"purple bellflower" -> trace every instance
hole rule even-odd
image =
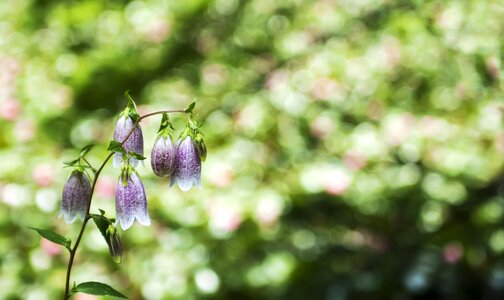
[[[172,175],[170,186],[174,185],[176,182],[182,191],[188,191],[194,184],[200,188],[201,188],[201,159],[195,143],[189,134],[184,139],[177,142],[176,167],[173,176]]]
[[[70,224],[74,222],[78,216],[82,220],[84,219],[90,199],[91,191],[91,185],[88,176],[81,170],[75,169],[64,186],[62,197],[61,208],[59,217],[63,216],[66,223]]]
[[[155,174],[160,177],[166,177],[171,176],[175,169],[176,161],[177,149],[169,135],[161,135],[157,137],[151,153],[151,163],[152,169]]]
[[[122,229],[126,230],[133,224],[135,217],[140,224],[147,226],[151,224],[147,209],[147,202],[144,187],[138,175],[133,171],[129,171],[130,166],[127,166],[120,176],[115,190],[116,210],[116,218]]]
[[[123,145],[123,148],[128,152],[134,152],[143,156],[144,150],[143,136],[142,131],[139,125],[136,125],[133,131],[126,141]],[[116,123],[114,134],[114,140],[118,142],[122,142],[133,128],[134,122],[130,116],[126,114],[122,114],[118,121]],[[122,160],[122,153],[116,152],[114,156],[113,163],[114,167],[120,167]],[[129,161],[132,166],[138,166],[138,161],[135,157],[130,157]]]

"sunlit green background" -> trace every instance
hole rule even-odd
[[[203,188],[184,193],[152,174],[149,159],[138,170],[145,184],[152,227],[137,224],[121,234],[125,253],[122,265],[116,265],[109,256],[106,245],[93,223],[89,226],[77,256],[72,281],[104,281],[134,299],[502,299],[504,295],[504,181],[501,170],[504,164],[503,88],[504,8],[503,1],[269,0],[147,0],[143,1],[95,0],[0,0],[0,299],[52,300],[61,298],[68,255],[62,248],[43,240],[26,226],[52,229],[75,240],[81,222],[68,225],[58,217],[62,187],[72,170],[63,168],[62,162],[74,158],[80,148],[90,143],[98,144],[88,156],[96,166],[107,156],[106,145],[112,136],[114,121],[126,103],[123,92],[130,89],[142,113],[161,109],[184,108],[196,97],[198,119],[203,120],[209,157],[203,166]],[[119,172],[109,164],[98,183],[92,213],[100,208],[114,216],[114,187]],[[159,121],[159,116],[142,122],[147,155],[151,151]],[[178,132],[185,127],[181,116],[174,116]],[[76,299],[99,299],[93,296],[78,295]]]

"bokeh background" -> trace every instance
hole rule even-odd
[[[149,160],[137,169],[145,182],[152,227],[135,226],[121,234],[125,253],[122,265],[114,264],[94,223],[88,226],[71,278],[78,283],[91,280],[106,282],[133,299],[502,299],[504,295],[504,190],[502,172],[504,161],[503,93],[504,5],[503,1],[271,0],[170,0],[72,0],[0,0],[0,299],[44,300],[61,298],[68,255],[60,247],[46,241],[25,227],[30,226],[52,229],[75,240],[81,222],[67,225],[58,216],[62,188],[71,171],[61,163],[76,156],[80,148],[90,143],[99,144],[89,153],[89,160],[97,166],[107,154],[105,148],[112,135],[114,122],[126,103],[123,92],[130,89],[142,114],[159,109],[184,108],[195,98],[199,100],[195,111],[204,124],[209,159],[203,165],[203,189],[183,193],[152,174]],[[98,183],[92,212],[104,209],[110,217],[114,215],[114,187],[119,172],[108,165]],[[152,118],[142,123],[148,155],[154,142],[159,118]],[[186,126],[180,116],[173,116],[178,132]],[[99,298],[80,294],[78,300]]]

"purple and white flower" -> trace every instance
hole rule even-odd
[[[166,177],[170,176],[174,172],[176,165],[175,159],[177,154],[177,149],[169,136],[159,136],[156,140],[153,148],[151,154],[151,164],[153,172],[158,176],[162,177]]]
[[[151,224],[147,209],[147,202],[144,187],[138,175],[134,172],[128,172],[127,179],[123,181],[122,175],[120,176],[115,189],[116,213],[116,218],[122,229],[125,230],[131,226],[136,218],[140,224],[147,226]]]
[[[177,142],[178,147],[176,157],[176,166],[175,171],[171,179],[171,186],[177,183],[179,187],[182,191],[188,191],[194,184],[200,188],[201,188],[201,161],[200,156],[196,148],[195,144],[190,136],[188,136],[182,141]]]
[[[89,203],[91,194],[91,185],[88,177],[82,170],[74,170],[64,186],[62,197],[61,208],[59,217],[63,216],[66,223],[70,224],[74,222],[78,216],[82,220],[85,218],[87,207]]]
[[[143,156],[144,150],[143,136],[142,131],[139,125],[136,125],[134,130],[123,145],[123,148],[128,152],[134,152],[139,154]],[[116,123],[114,134],[114,140],[122,143],[132,129],[134,124],[133,120],[127,115],[122,115]],[[120,167],[122,160],[122,153],[117,152],[114,156],[113,163],[114,167]],[[138,161],[135,157],[130,157],[130,164],[133,166],[138,166]]]

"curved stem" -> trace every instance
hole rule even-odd
[[[70,277],[73,264],[77,249],[83,236],[86,226],[90,218],[89,214],[96,184],[99,176],[101,172],[104,168],[107,163],[114,154],[114,152],[110,152],[98,169],[95,171],[93,181],[91,187],[91,191],[89,200],[87,205],[85,217],[79,233],[74,245],[70,252],[70,256],[67,268],[66,277],[64,300],[69,299],[70,283]],[[122,146],[131,135],[136,127],[143,119],[156,115],[164,113],[184,113],[185,115],[185,110],[165,110],[163,111],[158,111],[150,113],[140,116],[136,122],[134,123],[132,128],[124,139],[121,143]]]

